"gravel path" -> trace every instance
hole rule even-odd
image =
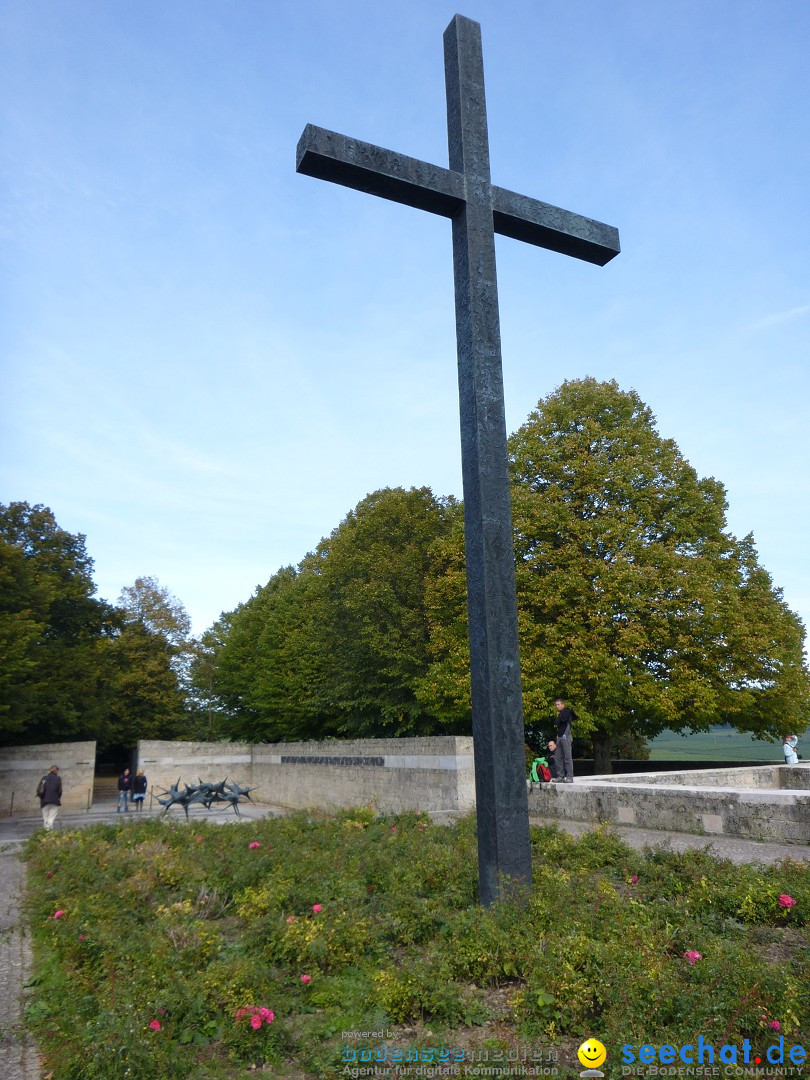
[[[24,1034],[21,1019],[21,1003],[22,989],[30,974],[31,958],[29,935],[22,929],[19,914],[19,906],[25,880],[25,868],[18,854],[18,845],[1,845],[0,850],[0,1076],[5,1080],[37,1080],[40,1076],[36,1047],[30,1036]]]

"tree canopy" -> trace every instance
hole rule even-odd
[[[83,539],[60,530],[48,509],[20,503],[0,508],[0,643],[7,661],[0,673],[0,730],[9,742],[71,737],[130,742],[140,737],[224,737],[257,741],[469,732],[471,727],[466,592],[462,506],[425,488],[393,488],[370,493],[296,567],[286,566],[196,642],[189,638],[189,618],[179,601],[153,578],[143,576],[123,591],[115,608],[93,597],[92,566]],[[752,535],[737,539],[727,528],[725,489],[716,479],[699,477],[635,392],[589,378],[565,383],[541,402],[509,442],[524,713],[530,730],[553,730],[553,699],[566,697],[579,715],[575,734],[592,738],[598,769],[608,771],[611,741],[633,745],[667,728],[690,733],[723,722],[766,739],[803,726],[810,699],[810,680],[803,652],[804,628],[759,562]]]
[[[244,737],[275,739],[429,733],[436,728],[436,718],[421,699],[421,684],[430,659],[425,593],[430,570],[432,545],[446,532],[454,515],[454,501],[436,499],[428,489],[384,489],[367,496],[296,568],[283,568],[229,617],[227,631],[205,666],[195,667],[195,684],[207,679],[229,714],[226,724]]]
[[[699,478],[673,441],[660,436],[653,415],[635,392],[589,378],[568,382],[544,399],[509,442],[524,710],[530,728],[552,730],[554,697],[566,696],[578,713],[577,735],[592,737],[598,769],[608,769],[611,741],[636,743],[665,729],[695,732],[724,721],[764,738],[801,726],[810,700],[810,682],[802,650],[804,628],[760,564],[751,535],[738,540],[727,528],[725,489],[715,478]],[[471,720],[463,521],[459,503],[435,498],[427,489],[370,494],[296,569],[285,568],[234,613],[210,660],[214,687],[235,721],[268,738],[469,732]]]
[[[117,618],[113,607],[93,597],[92,562],[85,550],[85,536],[72,535],[59,527],[48,507],[18,502],[0,506],[0,645],[4,659],[0,673],[0,728],[5,742],[36,741],[80,737],[104,720],[104,642],[116,632]]]
[[[0,734],[6,743],[37,743],[93,737],[103,746],[113,743],[133,744],[140,737],[169,737],[183,732],[186,707],[177,668],[181,640],[188,632],[188,615],[153,578],[141,578],[121,595],[126,605],[120,609],[94,597],[93,564],[85,549],[85,536],[60,529],[48,507],[17,502],[0,507],[0,646],[4,660],[0,672]]]
[[[649,738],[662,730],[697,731],[723,721],[765,738],[799,725],[810,701],[810,688],[802,648],[804,628],[758,562],[752,536],[738,540],[727,530],[725,490],[715,478],[699,478],[672,440],[658,434],[653,415],[634,391],[621,391],[615,382],[569,381],[542,401],[510,442],[522,670],[527,714],[548,709],[548,702],[560,693],[572,700],[580,717],[579,733],[593,732],[596,750],[606,755],[610,736],[628,731]]]
[[[137,577],[133,585],[123,588],[118,599],[118,606],[124,613],[124,622],[129,625],[139,623],[150,632],[161,635],[172,650],[178,655],[187,648],[191,627],[191,620],[182,603],[153,576]]]

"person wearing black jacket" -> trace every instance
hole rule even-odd
[[[132,781],[129,768],[125,768],[118,780],[118,795],[117,812],[120,813],[123,802],[124,812],[129,812],[128,802],[129,796],[132,786]]]
[[[555,701],[555,707],[557,711],[557,734],[555,752],[556,775],[553,782],[573,783],[572,738],[572,725],[577,716],[570,707],[566,705],[565,699],[558,697]]]
[[[133,781],[132,794],[132,801],[136,810],[141,811],[148,785],[147,779],[142,769],[138,770]]]
[[[62,784],[58,766],[52,765],[48,773],[41,780],[36,793],[40,800],[44,827],[46,831],[52,831],[61,804]]]

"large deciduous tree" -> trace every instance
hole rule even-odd
[[[367,496],[297,569],[283,568],[230,616],[226,631],[203,666],[195,667],[195,681],[207,680],[224,709],[230,711],[229,729],[240,736],[270,740],[319,737],[329,735],[362,736],[431,734],[437,721],[422,699],[421,686],[430,662],[429,633],[424,599],[434,542],[447,532],[455,512],[453,501],[436,499],[429,489],[384,489]]]
[[[752,536],[738,540],[727,530],[725,490],[716,479],[700,479],[673,442],[657,433],[654,417],[635,392],[589,378],[565,383],[541,403],[510,441],[521,666],[526,725],[553,727],[553,699],[567,696],[579,716],[575,734],[592,736],[597,771],[609,771],[611,742],[618,736],[652,737],[666,727],[681,732],[702,730],[723,721],[765,738],[801,726],[810,700],[810,684],[802,650],[804,628],[758,562]],[[444,543],[439,572],[428,592],[434,654],[428,685],[435,706],[461,714],[469,699],[462,539],[458,532]]]
[[[132,744],[140,737],[166,737],[184,733],[186,713],[181,684],[189,625],[183,606],[153,579],[144,577],[122,593],[123,607],[117,608],[94,597],[93,564],[85,549],[85,536],[60,529],[48,507],[18,502],[0,508],[0,648],[4,660],[0,666],[0,736],[7,743],[37,743],[88,738],[103,746],[117,743]]]
[[[621,740],[625,752],[665,729],[696,732],[722,721],[766,739],[802,725],[810,700],[810,680],[802,650],[804,628],[760,564],[751,535],[738,540],[727,528],[725,490],[717,480],[698,477],[673,441],[658,434],[653,415],[634,392],[622,392],[615,382],[569,381],[543,401],[510,441],[521,664],[526,720],[531,729],[552,732],[554,697],[567,696],[580,717],[574,734],[592,738],[598,771],[609,770],[611,743]],[[284,739],[330,735],[359,736],[469,731],[471,720],[463,524],[459,503],[434,498],[428,489],[379,491],[365,498],[297,569],[285,568],[222,623],[205,657],[205,688],[232,730],[246,738]]]
[[[4,659],[0,669],[0,732],[6,742],[36,742],[87,737],[104,723],[106,675],[105,663],[106,647],[117,627],[116,610],[93,596],[92,561],[85,551],[85,536],[70,534],[58,526],[51,511],[44,506],[17,502],[0,506],[0,647]]]
[[[571,698],[581,719],[579,734],[592,731],[598,770],[609,766],[610,736],[625,732],[651,737],[663,730],[696,731],[724,721],[763,737],[797,726],[808,704],[810,688],[802,651],[803,627],[759,564],[751,535],[739,541],[726,529],[726,493],[718,480],[699,478],[673,441],[658,434],[653,415],[634,391],[622,392],[616,384],[587,379],[566,383],[544,400],[510,441],[522,668],[527,715],[545,711],[559,693]]]
[[[182,603],[153,576],[138,577],[133,585],[123,588],[118,599],[118,606],[125,612],[125,623],[130,624],[137,622],[153,633],[161,635],[176,655],[188,649],[188,641],[191,628],[191,620]]]
[[[454,515],[454,500],[437,500],[428,488],[414,489],[387,489],[368,495],[317,550],[308,567],[319,583],[314,592],[317,605],[322,666],[320,688],[322,710],[332,710],[341,731],[355,735],[416,735],[433,733],[436,726],[435,716],[425,707],[419,691],[430,662],[429,634],[426,613],[426,583],[431,571],[433,545],[450,529]]]
[[[188,726],[185,693],[192,654],[192,644],[189,639],[191,621],[181,602],[154,577],[144,576],[122,590],[118,600],[122,626],[110,654],[111,670],[110,720],[118,741],[132,746],[140,738],[167,738],[186,734]]]

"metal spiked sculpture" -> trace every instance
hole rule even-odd
[[[189,806],[201,804],[209,811],[214,803],[226,803],[232,807],[237,816],[241,816],[238,805],[242,798],[252,802],[249,794],[256,787],[243,787],[236,783],[227,784],[227,777],[216,784],[204,781],[198,777],[199,783],[195,785],[184,785],[185,791],[180,791],[180,777],[169,789],[164,789],[157,801],[163,808],[164,816],[173,805],[181,805],[188,820]]]

